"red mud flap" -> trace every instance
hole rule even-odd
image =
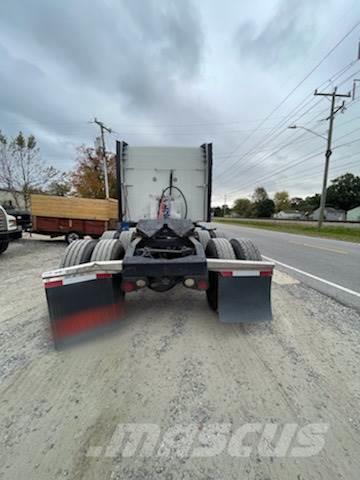
[[[271,287],[272,271],[239,271],[237,272],[222,272],[218,274],[218,313],[220,321],[226,323],[248,323],[272,320],[271,301]]]
[[[95,273],[93,274],[77,275],[73,277],[68,277],[49,279],[44,281],[53,338],[56,349],[99,335],[117,327],[124,314],[124,306],[123,295],[120,288],[121,280],[121,274]]]

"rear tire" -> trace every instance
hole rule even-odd
[[[236,257],[232,246],[228,239],[224,238],[214,238],[209,240],[206,251],[206,258],[232,259],[236,259]]]
[[[67,247],[60,263],[60,268],[64,268],[73,266],[89,262],[91,258],[92,253],[97,243],[97,240],[75,240]]]
[[[228,234],[223,230],[215,229],[217,230],[213,230],[213,238],[223,238],[228,239]]]
[[[207,230],[203,230],[203,229],[198,228],[194,231],[197,236],[205,251],[208,243],[210,240],[211,239],[210,234]]]
[[[9,241],[5,240],[1,241],[0,242],[0,254],[4,253],[7,249],[9,245]]]
[[[231,244],[228,239],[222,238],[212,238],[208,243],[206,250],[206,257],[209,258],[227,259],[232,260],[236,259],[235,253]],[[206,291],[208,303],[212,310],[217,311],[218,307],[218,273],[209,271],[209,287],[207,291]]]
[[[262,257],[260,252],[257,246],[250,240],[244,239],[237,238],[229,240],[232,246],[235,253],[237,259],[242,260],[246,260],[261,261]]]
[[[123,246],[125,250],[126,251],[132,240],[133,239],[134,231],[129,230],[125,230],[120,233],[119,239],[123,245]]]
[[[116,230],[107,230],[102,234],[100,238],[101,240],[110,239],[119,239],[120,232]]]
[[[123,245],[121,241],[116,239],[101,239],[97,244],[92,252],[91,261],[102,261],[119,260],[123,258],[125,253]]]

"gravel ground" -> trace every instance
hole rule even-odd
[[[56,266],[64,246],[62,242],[25,239],[12,245],[0,259],[1,279],[0,320],[0,479],[7,479],[156,479],[234,479],[247,478],[257,480],[282,479],[358,479],[360,468],[360,425],[359,421],[360,377],[360,319],[358,314],[281,273],[277,274],[273,288],[273,323],[241,326],[221,324],[208,308],[203,294],[178,288],[164,295],[146,291],[127,295],[127,315],[120,330],[110,336],[61,352],[54,352],[49,335],[46,302],[40,278],[41,272]],[[323,447],[316,455],[302,457],[285,450],[280,456],[271,448],[271,437],[267,456],[261,449],[257,432],[246,437],[242,444],[250,446],[250,453],[242,455],[232,435],[248,422],[263,430],[265,424],[283,429],[286,423],[300,429],[309,424],[328,425]],[[180,428],[171,445],[161,435],[157,449],[146,454],[146,438],[133,456],[116,437],[122,424],[150,424],[164,434],[174,428]],[[226,439],[225,448],[208,454],[215,437]],[[292,440],[299,445],[308,443],[301,435]],[[209,438],[210,425],[216,425],[216,435]],[[186,433],[195,430],[195,440]]]

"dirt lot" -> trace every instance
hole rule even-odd
[[[357,313],[281,274],[277,276],[273,291],[274,321],[270,324],[236,326],[221,324],[207,306],[203,295],[178,288],[167,294],[156,294],[149,291],[128,295],[127,316],[117,334],[61,352],[54,352],[49,337],[46,303],[40,277],[41,272],[56,266],[64,246],[61,242],[25,239],[14,245],[0,259],[1,281],[0,308],[0,419],[1,425],[0,478],[9,480],[62,478],[81,479],[241,479],[358,479],[360,468],[360,430],[359,411],[360,389],[360,318]],[[267,450],[259,445],[257,431],[248,435],[241,444],[250,446],[250,451],[243,453],[232,436],[241,427],[250,423],[260,430],[278,425],[280,430],[288,423],[298,429],[313,423],[325,425],[324,446],[313,455],[299,456],[290,448],[279,454],[271,450],[271,437]],[[114,435],[125,424],[152,424],[164,434],[174,427],[181,426],[196,430],[195,444],[198,450],[191,448],[190,437],[185,435],[182,449],[178,448],[184,438],[184,432],[174,436],[171,449],[163,439],[162,447],[145,456],[140,446],[134,454],[124,451]],[[215,452],[210,448],[215,438],[208,435],[210,425],[216,425],[217,438],[230,442]],[[291,440],[297,444],[308,443],[301,435]]]

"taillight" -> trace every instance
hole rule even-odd
[[[272,275],[272,271],[270,270],[268,271],[260,271],[260,276],[267,277],[273,276]]]
[[[125,292],[130,292],[136,289],[136,284],[134,282],[128,281],[123,281],[121,285],[121,289]]]
[[[203,279],[200,279],[197,283],[197,289],[202,290],[207,290],[209,286],[207,280]]]

